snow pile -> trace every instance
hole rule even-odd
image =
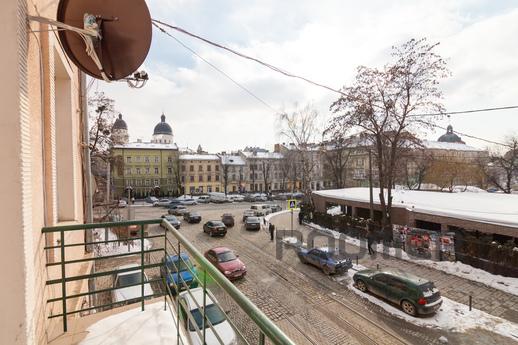
[[[353,286],[352,276],[356,273],[356,270],[364,269],[363,265],[354,265],[352,270],[348,271],[347,278],[341,277],[336,277],[336,281],[340,282],[347,279],[350,282],[346,285],[349,289],[362,297],[379,306],[389,313],[397,317],[406,321],[422,327],[435,328],[455,332],[465,332],[470,329],[479,328],[500,334],[500,335],[514,339],[518,338],[518,324],[506,320],[486,313],[477,309],[470,311],[468,306],[443,297],[443,302],[441,307],[436,314],[429,316],[413,317],[405,313],[394,305],[389,304],[375,296],[369,293],[363,293]]]
[[[131,252],[141,252],[141,241],[138,239],[135,240],[124,241],[118,242],[100,243],[95,245],[96,256],[104,256],[121,254]],[[93,231],[94,239],[97,242],[114,240],[118,239],[116,235],[110,230],[108,230],[108,239],[105,238],[105,229],[96,229]],[[144,250],[148,250],[152,248],[152,243],[148,239],[144,239]]]
[[[331,215],[333,216],[342,214],[342,212],[340,206],[335,206],[327,209],[327,214]]]
[[[378,244],[375,249],[379,253],[381,253],[420,265],[434,269],[469,280],[481,283],[487,286],[518,296],[518,278],[506,277],[500,275],[496,275],[460,262],[456,262],[442,261],[438,262],[424,259],[417,259],[410,256],[402,249],[390,247],[385,248],[383,244]],[[359,239],[351,237],[333,230],[325,228],[313,223],[309,223],[310,227],[335,238],[343,240],[347,243],[360,247],[361,243]]]
[[[141,312],[140,307],[107,317],[98,321],[86,329],[87,335],[79,344],[82,345],[117,345],[121,344],[130,345],[165,344],[169,344],[176,345],[176,323],[170,312],[164,309],[164,304],[159,302],[145,306],[145,311]]]
[[[283,238],[281,242],[287,244],[297,244],[299,242],[297,238],[295,237],[287,237]]]
[[[274,217],[283,214],[292,212],[289,210],[283,210],[278,212],[267,214],[264,218],[267,222],[271,221],[269,220]]]

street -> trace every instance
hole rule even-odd
[[[439,337],[444,336],[453,344],[512,344],[512,340],[481,330],[471,331],[467,333],[455,333],[421,327],[394,317],[383,309],[347,289],[336,277],[324,275],[321,271],[311,266],[302,264],[293,250],[285,248],[281,260],[276,260],[276,244],[270,241],[268,232],[263,229],[259,231],[246,231],[241,220],[242,212],[250,207],[250,203],[235,203],[231,204],[213,204],[190,206],[189,208],[200,212],[203,220],[198,224],[188,224],[182,221],[181,231],[202,253],[210,248],[223,245],[235,250],[247,267],[247,277],[235,282],[236,286],[269,317],[275,322],[298,344],[439,344]],[[227,235],[223,238],[210,237],[202,231],[203,223],[209,220],[219,220],[222,214],[229,212],[236,217],[236,225],[228,230]],[[250,328],[247,316],[240,313],[237,306],[231,306],[227,298],[211,287],[217,297],[228,310],[238,327],[254,337],[258,332]],[[163,207],[135,207],[135,219],[158,218],[167,211]],[[162,228],[156,226],[148,229],[150,234],[162,232]],[[278,228],[289,228],[288,224],[276,224]],[[156,243],[153,247],[161,247],[164,243]]]

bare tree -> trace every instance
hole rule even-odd
[[[269,194],[269,188],[268,188],[270,181],[269,179],[270,175],[271,165],[269,161],[262,160],[261,168],[263,176],[263,180],[265,189],[265,193]]]
[[[308,201],[310,200],[309,196],[311,192],[310,184],[312,179],[312,174],[314,167],[314,157],[312,145],[317,137],[321,132],[318,127],[317,121],[320,114],[309,104],[302,108],[296,106],[294,111],[290,113],[285,112],[281,113],[279,118],[280,122],[280,134],[288,139],[293,145],[295,154],[292,162],[294,168],[291,172],[296,172],[298,166],[302,179],[302,189]]]
[[[438,86],[439,80],[449,75],[445,62],[434,50],[437,44],[430,45],[423,39],[418,40],[413,39],[397,47],[392,47],[392,56],[394,60],[380,69],[358,66],[356,78],[351,86],[342,88],[342,96],[331,105],[331,109],[337,116],[331,120],[330,129],[348,131],[352,129],[358,129],[368,134],[378,169],[379,199],[382,210],[381,224],[389,241],[392,237],[392,222],[391,218],[392,202],[392,189],[394,184],[400,149],[406,145],[411,137],[410,132],[431,127],[436,118],[432,117],[426,121],[421,117],[412,117],[416,113],[442,112],[444,109],[441,103],[442,93]]]
[[[506,146],[499,149],[494,149],[489,156],[489,164],[482,160],[481,165],[488,181],[490,183],[505,193],[510,194],[512,190],[513,181],[518,178],[518,136],[511,136],[506,139]]]
[[[229,175],[229,169],[230,165],[225,163],[223,164],[222,165],[223,182],[225,197],[227,194],[228,185]]]
[[[111,137],[111,129],[118,113],[115,109],[114,104],[114,100],[105,96],[104,92],[96,92],[88,101],[89,107],[95,111],[89,113],[89,121],[91,124],[89,131],[90,151],[91,157],[98,157],[106,161],[110,158],[109,150],[112,144]]]
[[[329,142],[324,142],[321,150],[324,157],[324,160],[329,169],[323,173],[331,177],[334,183],[335,188],[344,188],[346,184],[347,172],[347,166],[351,153],[350,147],[352,143],[352,137],[347,136],[347,132],[335,128],[324,131],[324,136],[329,138]]]

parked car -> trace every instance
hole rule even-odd
[[[186,287],[193,288],[197,287],[198,283],[195,278],[197,271],[195,267],[192,263],[187,253],[181,252],[180,256],[176,255],[169,255],[166,259],[162,258],[161,277],[165,277],[166,281],[170,288],[171,292],[175,295],[177,290],[181,291],[186,289]]]
[[[182,216],[184,213],[188,212],[186,206],[180,205],[176,205],[169,208],[168,213],[174,215],[178,216]]]
[[[245,223],[245,229],[248,230],[260,230],[260,228],[261,220],[257,217],[252,217],[250,216],[246,218]]]
[[[162,206],[163,207],[168,206],[170,204],[171,200],[166,198],[163,198],[153,203],[153,206],[156,207]]]
[[[117,207],[120,208],[124,208],[128,205],[127,204],[126,200],[121,200],[123,199],[119,200],[118,201]]]
[[[181,205],[197,205],[197,201],[195,199],[191,198],[187,198],[183,199],[180,199],[179,201]]]
[[[215,247],[205,252],[204,255],[212,264],[230,280],[242,278],[246,275],[246,267],[244,264],[232,250],[226,247]]]
[[[207,195],[202,195],[198,197],[197,202],[200,203],[209,203],[210,201],[210,197]]]
[[[272,213],[278,212],[282,210],[282,207],[276,204],[272,204],[274,205],[269,205]]]
[[[203,226],[203,230],[204,232],[209,234],[211,237],[216,235],[225,236],[227,232],[227,228],[223,222],[215,220],[214,220],[206,222]]]
[[[138,301],[142,296],[141,284],[142,280],[141,269],[138,269],[125,272],[117,273],[115,277],[113,286],[116,290],[112,290],[112,303],[122,302],[131,303]],[[153,296],[153,291],[151,286],[148,282],[147,284],[148,278],[144,272],[144,297]],[[132,268],[139,268],[139,266],[135,264],[129,264],[127,265],[117,267],[117,270]]]
[[[226,193],[216,192],[210,192],[209,195],[209,200],[214,203],[222,203],[233,202],[224,194]]]
[[[262,194],[255,194],[254,197],[254,201],[259,202],[263,202],[268,201],[268,198],[266,194],[260,193]]]
[[[255,211],[253,210],[245,210],[243,214],[242,221],[245,222],[248,217],[255,217]]]
[[[157,198],[153,196],[149,196],[145,198],[145,202],[148,203],[153,204],[158,201],[158,198]]]
[[[234,216],[232,214],[228,213],[224,213],[221,218],[222,222],[228,227],[233,227],[235,224]]]
[[[245,199],[243,195],[237,194],[230,194],[232,195],[228,195],[228,199],[229,199],[234,202],[243,202]]]
[[[169,223],[178,230],[180,229],[181,225],[180,219],[179,221],[176,216],[167,214],[165,214],[160,217],[166,219]],[[161,223],[160,226],[165,228]]]
[[[205,327],[205,345],[234,345],[238,344],[236,333],[226,318],[225,314],[220,308],[218,302],[209,289],[205,295],[202,287],[198,287],[189,291],[184,291],[179,294],[180,318],[192,345],[203,345],[202,337],[199,335],[203,333],[203,327]],[[197,306],[203,306],[205,296],[205,314],[209,322],[203,322],[203,312]],[[214,333],[216,332],[222,342],[220,342]],[[188,313],[192,315],[192,318],[189,318]]]
[[[172,200],[168,203],[170,204],[168,204],[163,207],[170,208],[171,208],[181,204],[180,201],[179,201],[175,199],[176,200]]]
[[[351,259],[341,256],[334,251],[326,247],[321,248],[313,248],[309,249],[301,248],[298,250],[297,254],[301,262],[306,264],[310,264],[319,268],[327,275],[338,273],[345,273],[348,269],[352,268],[352,263]]]
[[[422,314],[431,314],[436,312],[440,307],[442,303],[442,299],[439,291],[431,281],[400,270],[392,269],[383,269],[379,270],[371,269],[367,269],[356,272],[353,277],[354,284],[360,291],[364,292],[368,291],[400,306],[405,313],[414,316]]]
[[[188,222],[189,223],[200,223],[202,218],[199,212],[194,212],[190,211],[192,212],[187,212],[183,214],[184,220]]]
[[[252,210],[261,211],[266,215],[270,214],[272,211],[270,207],[270,205],[266,204],[259,204],[257,205],[252,205],[251,208]]]

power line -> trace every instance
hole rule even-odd
[[[253,61],[262,65],[274,71],[282,74],[288,77],[299,79],[318,87],[324,88],[335,93],[342,95],[345,94],[339,90],[323,84],[316,82],[304,77],[293,74],[280,68],[270,64],[262,61],[258,59],[244,54],[232,49],[199,36],[179,27],[171,25],[155,19],[152,20],[156,27],[156,23],[157,23],[202,41],[208,44],[224,50],[229,52],[240,57]],[[167,33],[164,29],[160,28],[162,32]]]
[[[190,51],[191,53],[199,58],[228,79],[244,91],[254,98],[267,107],[275,113],[279,112],[275,108],[270,105],[247,88],[235,80],[222,70],[201,56],[195,51],[185,44],[180,40],[153,22],[154,26],[167,35],[172,38],[178,43],[186,49]]]
[[[449,112],[435,113],[423,114],[407,115],[410,117],[417,117],[438,116],[447,116],[451,115],[464,114],[482,112],[494,111],[503,110],[514,109],[518,108],[518,105],[514,105],[512,106],[496,107],[490,108],[486,108],[469,110],[459,111]]]

